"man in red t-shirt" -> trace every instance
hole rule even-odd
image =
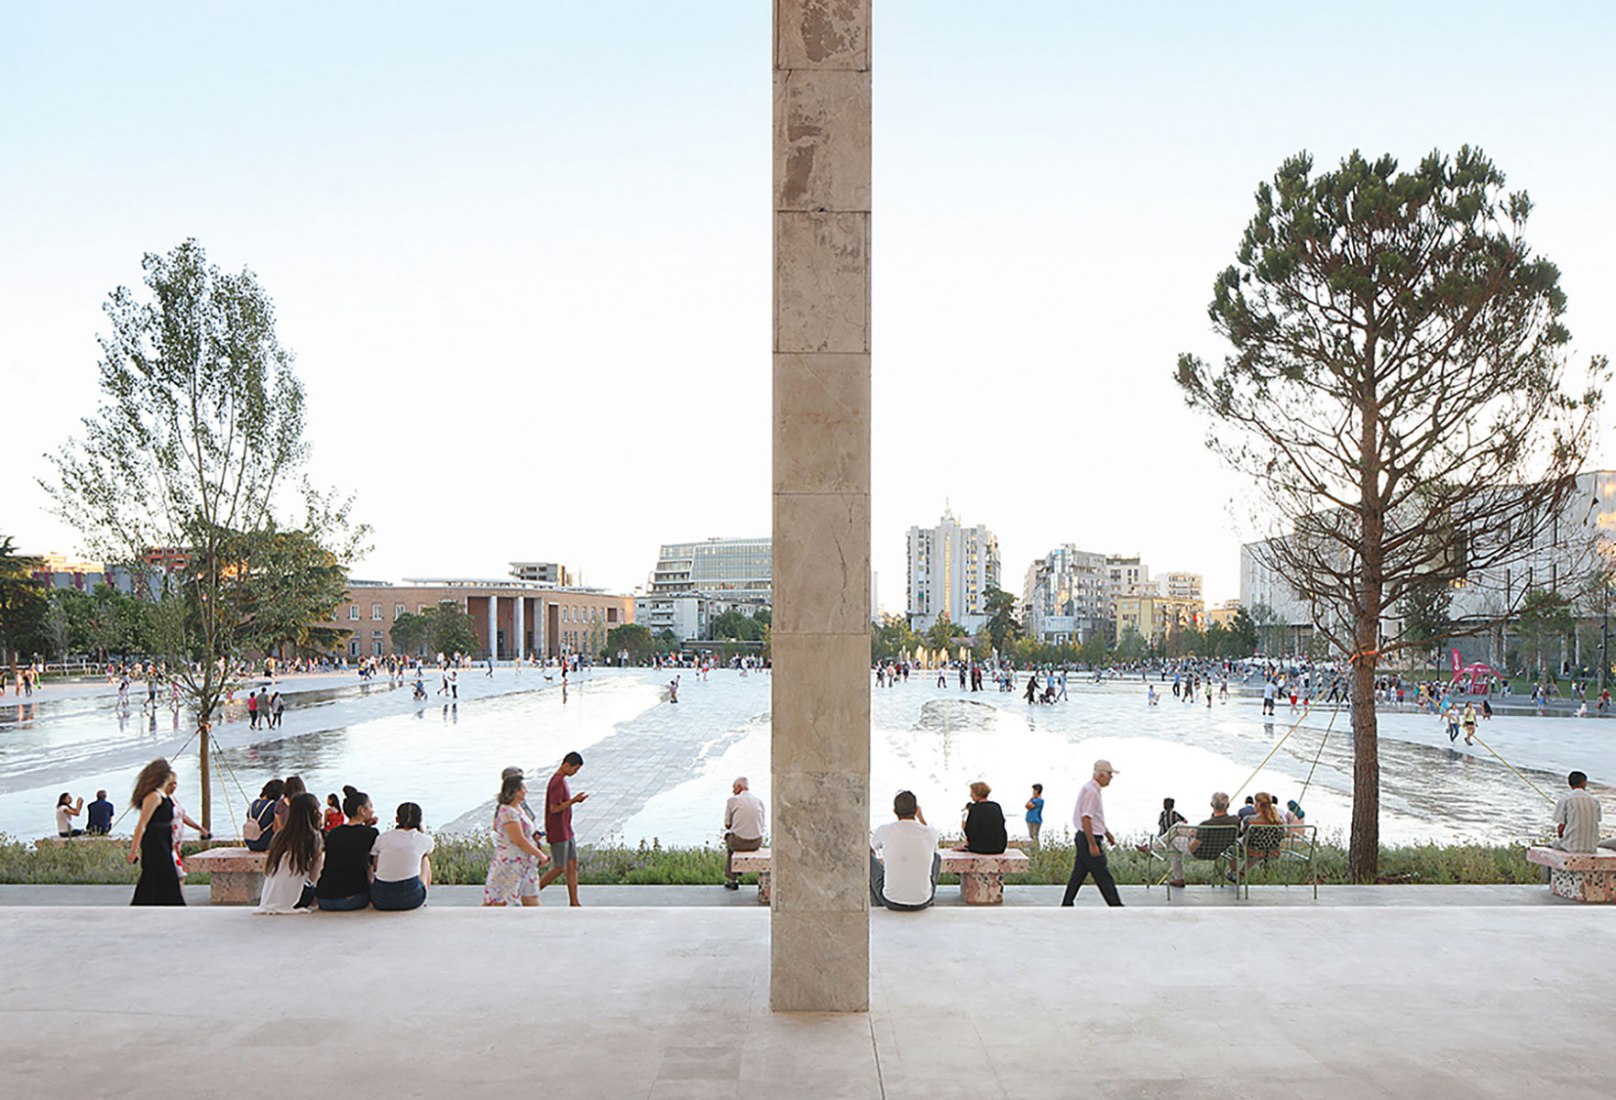
[[[564,872],[566,876],[570,906],[579,907],[577,853],[572,824],[572,806],[585,800],[588,796],[583,792],[572,794],[566,780],[582,769],[583,757],[574,750],[566,754],[561,764],[548,783],[545,798],[545,829],[551,846],[552,866],[539,880],[540,889],[550,884]]]

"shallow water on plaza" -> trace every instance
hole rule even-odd
[[[467,831],[487,820],[501,767],[520,764],[540,783],[564,752],[577,749],[587,760],[573,787],[592,795],[575,813],[582,839],[691,844],[716,841],[730,782],[741,773],[768,799],[769,676],[720,670],[704,682],[684,672],[677,706],[666,701],[665,675],[648,670],[586,672],[562,692],[558,679],[503,670],[493,679],[472,672],[460,677],[458,702],[435,694],[416,704],[409,688],[347,683],[289,696],[284,729],[251,731],[240,714],[219,726],[215,829],[228,831],[266,778],[298,773],[320,797],[349,782],[369,792],[384,818],[399,800],[420,801],[432,826]],[[1106,795],[1107,824],[1119,835],[1134,836],[1153,826],[1165,795],[1192,821],[1202,818],[1213,790],[1300,799],[1323,837],[1344,835],[1349,825],[1351,741],[1346,707],[1263,718],[1256,696],[1235,692],[1227,702],[1184,704],[1158,683],[1161,704],[1149,707],[1142,682],[1069,683],[1070,699],[1051,705],[1028,705],[1019,693],[967,692],[919,674],[893,688],[872,688],[871,817],[886,820],[896,791],[913,789],[932,823],[954,830],[974,779],[989,781],[1017,835],[1032,782],[1044,783],[1046,834],[1069,828],[1076,794],[1096,758],[1109,758],[1118,772]],[[1616,766],[1616,722],[1511,716],[1483,723],[1482,738],[1525,774],[1520,778],[1481,747],[1451,746],[1437,718],[1410,713],[1381,715],[1384,841],[1512,840],[1537,832],[1547,820],[1549,804],[1525,780],[1556,796],[1571,765],[1605,780]],[[102,786],[121,804],[142,761],[162,753],[175,758],[181,774],[180,802],[196,814],[196,749],[183,715],[117,717],[110,695],[27,704],[0,701],[0,831],[20,838],[50,834],[57,793],[92,796]]]

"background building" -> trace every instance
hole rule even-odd
[[[126,594],[145,594],[145,586],[137,585],[138,574],[126,567],[109,565],[99,562],[77,561],[55,552],[38,555],[42,567],[31,572],[33,579],[47,588],[68,589],[91,592],[99,585],[105,584]]]
[[[1551,519],[1531,542],[1520,546],[1510,560],[1485,570],[1475,570],[1454,585],[1447,617],[1459,623],[1492,621],[1498,625],[1451,641],[1466,661],[1481,660],[1502,668],[1517,647],[1505,614],[1518,610],[1529,593],[1544,590],[1565,599],[1574,624],[1557,645],[1558,660],[1545,662],[1550,667],[1580,667],[1599,661],[1589,647],[1603,648],[1607,603],[1612,593],[1605,579],[1616,560],[1616,471],[1589,471],[1577,476],[1577,487],[1560,516]],[[1272,655],[1304,655],[1320,648],[1313,609],[1302,590],[1274,565],[1268,539],[1241,547],[1240,602],[1255,622],[1262,651]],[[1402,629],[1398,610],[1394,607],[1382,617],[1381,638],[1397,636]]]
[[[1169,623],[1166,601],[1161,596],[1147,593],[1141,594],[1122,594],[1116,597],[1116,629],[1119,642],[1132,631],[1146,642],[1158,644],[1165,640]]]
[[[988,589],[999,587],[1000,567],[998,540],[985,526],[964,527],[946,510],[938,525],[931,528],[910,527],[907,538],[908,561],[907,612],[912,629],[925,632],[944,614],[972,634],[987,621],[985,600]]]
[[[574,586],[578,581],[571,571],[558,563],[550,562],[510,562],[510,576],[527,584],[539,584],[566,587]]]
[[[1168,571],[1161,579],[1160,589],[1166,602],[1166,613],[1170,620],[1178,625],[1200,629],[1205,627],[1205,607],[1203,595],[1203,578],[1201,574],[1182,571]]]
[[[704,541],[662,544],[645,594],[635,598],[636,620],[656,634],[669,630],[680,642],[707,638],[711,621],[732,610],[751,617],[772,607],[772,543],[769,537],[753,538],[711,538]]]
[[[1028,566],[1022,596],[1022,620],[1028,636],[1046,644],[1083,644],[1098,631],[1110,635],[1114,618],[1107,555],[1079,550],[1072,544],[1063,544]]]
[[[598,589],[526,585],[513,580],[443,579],[407,579],[403,584],[350,580],[348,590],[332,619],[337,625],[352,632],[345,646],[350,658],[397,655],[390,628],[403,614],[421,614],[446,602],[458,605],[469,617],[482,651],[472,656],[483,658],[491,653],[501,660],[518,659],[535,654],[546,659],[572,653],[596,655],[606,646],[606,633],[616,626],[635,621],[632,597],[610,594]],[[401,656],[429,656],[421,652]]]

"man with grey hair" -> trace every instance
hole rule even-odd
[[[1223,792],[1215,792],[1211,798],[1212,816],[1198,825],[1196,836],[1190,840],[1190,853],[1200,859],[1214,860],[1222,856],[1234,845],[1239,834],[1240,819],[1236,816],[1229,814],[1230,796]]]
[[[1105,824],[1101,791],[1110,784],[1115,772],[1109,760],[1095,760],[1092,779],[1081,788],[1073,818],[1076,829],[1074,866],[1061,903],[1063,907],[1072,907],[1075,896],[1083,883],[1091,874],[1108,906],[1119,907],[1123,905],[1114,880],[1108,868],[1101,839],[1114,847],[1116,840]]]
[[[733,853],[755,851],[761,847],[764,831],[765,809],[763,802],[749,790],[747,777],[736,777],[732,785],[732,796],[727,800],[724,822],[724,838],[726,851],[724,888],[731,890],[739,890],[738,878],[733,869]]]

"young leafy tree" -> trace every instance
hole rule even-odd
[[[1441,644],[1453,635],[1454,627],[1451,616],[1452,588],[1447,584],[1428,582],[1411,585],[1397,607],[1403,621],[1403,635],[1409,647],[1424,655],[1437,667],[1440,660]]]
[[[1442,584],[1499,567],[1535,541],[1566,507],[1589,446],[1606,365],[1596,358],[1583,381],[1568,378],[1564,295],[1556,266],[1533,253],[1522,234],[1531,206],[1525,192],[1505,192],[1503,173],[1479,150],[1463,147],[1451,158],[1434,151],[1405,173],[1390,155],[1371,161],[1354,151],[1334,171],[1315,172],[1311,155],[1294,155],[1256,193],[1256,209],[1233,263],[1217,277],[1209,311],[1214,327],[1234,348],[1219,367],[1188,354],[1179,357],[1176,376],[1188,403],[1212,418],[1208,446],[1260,488],[1270,529],[1265,561],[1311,601],[1316,631],[1352,669],[1354,793],[1349,853],[1351,877],[1370,882],[1378,868],[1379,764],[1373,684],[1381,660],[1414,642],[1406,635],[1382,636],[1383,617],[1418,584]]]
[[[650,629],[642,624],[628,623],[611,628],[607,634],[607,647],[614,660],[619,652],[627,651],[630,662],[637,663],[649,661],[656,651],[656,642]]]
[[[48,604],[46,591],[32,574],[43,566],[40,559],[17,553],[12,537],[0,535],[0,675],[19,666],[24,655],[49,649]]]
[[[1515,625],[1523,660],[1528,666],[1535,666],[1537,683],[1545,683],[1548,679],[1547,665],[1550,657],[1554,655],[1558,669],[1558,657],[1566,637],[1575,625],[1571,602],[1566,596],[1548,589],[1534,589],[1525,598],[1516,618]]]
[[[394,651],[401,656],[416,656],[423,653],[431,638],[432,632],[432,623],[426,615],[406,612],[395,619],[389,631]]]
[[[70,440],[53,458],[58,481],[43,486],[54,495],[60,515],[80,531],[88,550],[110,562],[133,566],[151,589],[159,650],[195,710],[201,751],[200,780],[203,825],[211,826],[210,748],[213,721],[232,683],[235,663],[254,641],[251,608],[262,599],[252,582],[251,561],[266,534],[289,526],[276,520],[281,506],[300,501],[305,515],[321,515],[333,526],[311,527],[310,537],[340,555],[339,547],[355,545],[345,530],[346,506],[333,510],[298,476],[308,457],[304,434],[304,391],[276,334],[273,303],[250,270],[229,274],[210,264],[201,245],[190,239],[164,255],[143,257],[145,295],[120,286],[103,306],[110,328],[99,338],[101,403],[94,416],[83,419],[83,437]]]
[[[289,648],[295,654],[331,651],[350,632],[333,622],[333,614],[347,595],[347,569],[336,553],[307,530],[284,531],[272,527],[255,536],[232,580],[244,587],[243,632],[256,649],[285,657]],[[327,520],[321,525],[327,530],[338,529]]]
[[[962,626],[952,622],[943,612],[925,634],[927,648],[952,656],[955,648],[955,639],[964,637],[966,632]]]
[[[989,618],[984,628],[993,649],[1001,653],[1007,652],[1011,644],[1022,635],[1022,625],[1017,617],[1018,601],[1016,597],[996,587],[989,587],[984,594],[984,607]]]
[[[1250,658],[1255,654],[1258,644],[1258,627],[1253,614],[1242,606],[1236,612],[1229,628],[1229,638],[1225,655],[1234,659]]]
[[[449,657],[457,653],[468,656],[473,655],[481,649],[471,618],[460,604],[452,600],[444,600],[435,608],[429,609],[423,614],[429,625],[428,644],[436,652]]]

